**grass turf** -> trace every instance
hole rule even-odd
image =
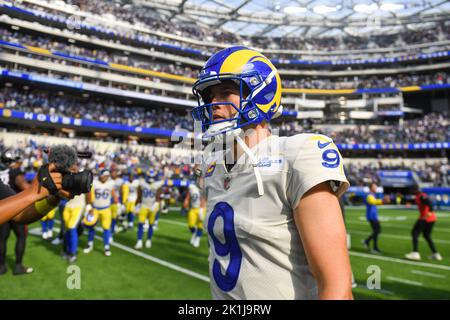
[[[24,263],[35,268],[34,273],[22,276],[13,276],[10,271],[14,262],[14,236],[11,234],[8,246],[8,261],[9,271],[6,275],[0,276],[0,299],[206,299],[210,299],[209,284],[204,278],[208,276],[208,252],[207,239],[203,236],[200,248],[194,248],[189,244],[190,234],[186,225],[186,219],[174,211],[161,216],[158,229],[154,234],[152,248],[139,251],[149,256],[172,264],[172,268],[148,260],[131,252],[112,246],[112,257],[104,257],[102,239],[95,239],[95,250],[89,254],[84,254],[81,249],[86,245],[86,235],[81,236],[79,257],[76,265],[80,268],[81,290],[71,290],[67,288],[68,268],[69,264],[63,260],[60,254],[60,246],[55,246],[35,235],[29,235]],[[418,214],[412,210],[404,210],[380,209],[382,232],[380,236],[380,248],[384,252],[380,255],[368,253],[361,242],[370,232],[369,224],[364,220],[364,209],[347,208],[346,213],[347,228],[352,238],[351,261],[355,279],[358,285],[353,291],[356,299],[450,299],[450,213],[440,213],[433,234],[436,246],[445,259],[439,262],[428,259],[430,251],[424,240],[420,240],[419,248],[422,256],[422,263],[404,264],[403,255],[411,250],[411,242],[410,231]],[[368,267],[376,265],[381,272],[381,289],[368,289],[366,285],[369,276]],[[115,235],[115,242],[132,249],[136,240],[136,229]],[[193,272],[200,278],[172,269],[178,267]],[[39,227],[39,223],[30,226],[30,231]]]

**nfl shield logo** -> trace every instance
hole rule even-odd
[[[227,190],[230,188],[230,182],[231,178],[230,177],[226,177],[224,181],[224,189]]]

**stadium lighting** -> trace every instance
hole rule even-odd
[[[381,10],[386,11],[395,11],[400,10],[405,8],[405,6],[404,4],[392,3],[383,3],[380,7]]]
[[[307,10],[306,8],[297,6],[288,6],[283,9],[284,13],[289,14],[294,14],[306,12]]]
[[[373,4],[358,4],[353,7],[353,8],[355,12],[370,13],[375,11],[378,10],[378,5],[375,3],[371,3]]]
[[[328,13],[335,12],[339,9],[339,5],[338,7],[334,7],[322,5],[317,5],[319,6],[315,6],[313,9],[314,12],[320,14],[324,14]]]

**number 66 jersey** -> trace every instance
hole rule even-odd
[[[295,223],[293,213],[303,195],[311,188],[325,181],[329,181],[333,191],[339,197],[345,192],[349,185],[344,173],[342,159],[334,143],[326,136],[314,134],[300,134],[290,137],[269,136],[252,149],[258,163],[257,167],[262,179],[264,194],[259,196],[255,170],[246,154],[242,155],[228,173],[224,162],[225,152],[219,151],[205,161],[202,172],[204,179],[204,195],[207,200],[207,209],[206,224],[210,243],[209,266],[211,290],[214,299],[318,299],[316,284],[309,267],[298,230]]]

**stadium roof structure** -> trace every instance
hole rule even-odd
[[[450,1],[446,0],[132,0],[134,4],[153,9],[160,15],[167,19],[192,23],[196,23],[209,28],[222,28],[228,31],[242,36],[295,37],[311,38],[318,37],[361,36],[398,33],[409,30],[418,30],[432,27],[439,22],[450,21]]]

